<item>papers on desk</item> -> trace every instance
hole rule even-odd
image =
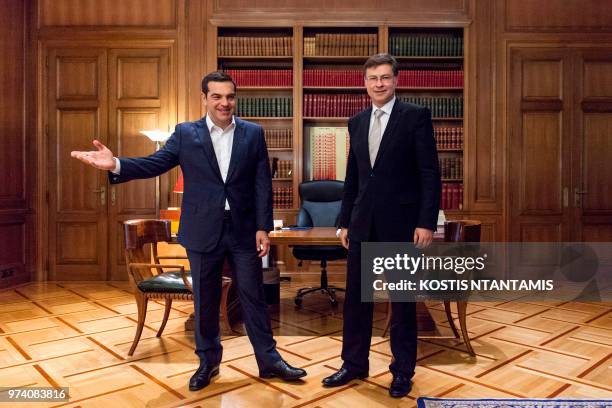
[[[443,210],[440,209],[438,214],[437,227],[436,233],[444,233],[444,225],[446,221],[446,218]]]

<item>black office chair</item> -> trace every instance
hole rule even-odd
[[[302,203],[300,210],[297,216],[297,226],[304,227],[337,227],[340,211],[344,182],[335,180],[306,181],[298,187]],[[305,260],[312,261],[320,261],[321,271],[320,286],[299,289],[294,300],[297,306],[301,306],[303,296],[309,293],[319,291],[323,294],[327,294],[333,306],[337,305],[335,291],[342,291],[346,289],[328,285],[327,270],[327,261],[346,259],[347,255],[346,248],[339,246],[293,246],[293,256],[301,262]]]

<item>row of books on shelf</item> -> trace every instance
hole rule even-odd
[[[311,180],[345,180],[346,166],[350,147],[349,142],[349,135],[347,127],[309,127],[305,133],[308,135],[307,151],[309,155],[310,168],[310,172],[309,176]]]
[[[415,87],[438,88],[461,88],[464,84],[464,75],[462,70],[402,70],[399,75],[398,82],[398,87]]]
[[[278,158],[274,157],[271,161],[271,173],[273,178],[292,178],[292,160],[282,160]]]
[[[389,51],[392,55],[401,56],[454,56],[459,57],[463,55],[463,38],[455,35],[435,34],[429,34],[421,33],[419,34],[394,34],[389,37]]]
[[[463,157],[440,157],[439,162],[441,177],[443,179],[463,179]]]
[[[458,88],[463,87],[463,70],[401,70],[399,74],[398,83],[398,87],[431,87]],[[357,69],[304,69],[304,86],[337,87],[364,87],[364,77],[363,70]]]
[[[231,76],[239,87],[245,86],[248,87],[290,87],[293,83],[293,69],[225,69],[225,72]]]
[[[442,187],[440,207],[443,210],[463,210],[463,183],[442,183]],[[293,207],[293,187],[273,187],[273,208],[278,209],[289,209]]]
[[[434,136],[436,141],[436,145],[437,149],[463,149],[463,127],[435,127],[434,130]]]
[[[442,183],[442,188],[440,208],[443,210],[463,210],[463,183]]]
[[[279,129],[264,129],[264,135],[267,148],[292,148],[293,130],[288,128],[283,128]]]
[[[378,48],[377,39],[377,34],[351,33],[317,33],[312,36],[304,36],[304,56],[367,56],[375,54]]]
[[[293,56],[293,38],[289,36],[221,36],[218,39],[218,48],[217,52],[219,57],[230,56]]]
[[[273,208],[278,209],[289,209],[293,207],[293,187],[273,187]]]
[[[292,116],[292,97],[239,97],[237,101],[236,108],[237,115],[243,117],[288,117]]]
[[[463,97],[415,97],[399,96],[399,99],[404,102],[429,107],[433,118],[463,118]]]
[[[309,117],[349,117],[371,106],[371,100],[367,94],[304,94],[304,116]],[[461,118],[463,115],[463,99],[460,97],[410,97],[400,96],[399,99],[405,102],[425,106],[430,109],[433,117],[438,118]]]
[[[371,100],[367,94],[304,94],[304,116],[309,117],[349,117],[370,106],[371,106]]]

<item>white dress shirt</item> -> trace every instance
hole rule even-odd
[[[230,125],[224,129],[214,124],[208,115],[206,115],[206,122],[212,142],[214,151],[216,157],[223,181],[226,182],[231,157],[235,126],[235,119],[232,115],[232,121]],[[120,174],[120,162],[115,156],[115,167],[111,172],[115,174]],[[226,197],[225,206],[225,210],[229,210],[230,208],[227,198]]]
[[[375,111],[379,109],[385,113],[380,117],[381,125],[381,136],[384,135],[394,104],[396,100],[396,96],[392,96],[394,97],[388,102],[380,108],[372,104],[372,111],[369,124],[369,128],[368,135],[371,131],[372,127],[374,123],[374,115]]]
[[[230,125],[223,129],[213,123],[209,116],[206,114],[206,122],[212,141],[215,154],[223,181],[226,182],[231,157],[235,126],[235,120],[233,115],[232,117],[232,121]],[[230,209],[227,198],[226,197],[225,206],[225,211]]]

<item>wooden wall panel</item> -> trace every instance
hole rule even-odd
[[[64,26],[133,26],[174,28],[177,24],[177,7],[176,0],[157,0],[153,1],[147,0],[40,0],[39,11],[39,27]]]
[[[26,78],[25,80],[27,48],[25,44],[26,16],[26,3],[18,0],[0,0],[0,54],[3,58],[0,62],[0,220],[0,289],[30,280],[32,260],[27,255],[30,247],[26,246],[30,239],[32,231],[26,230],[29,217],[28,175],[30,170],[26,168],[27,159],[26,128],[27,124],[25,110]]]
[[[558,242],[563,241],[562,226],[560,223],[554,223],[538,224],[535,222],[531,222],[520,225],[520,242]]]
[[[587,242],[612,242],[612,226],[608,223],[601,224],[585,225],[582,229],[582,235],[581,240]]]
[[[609,1],[593,0],[505,0],[505,26],[507,31],[542,32],[612,32],[612,10]]]
[[[273,24],[277,24],[280,18],[290,21],[309,23],[313,22],[327,25],[344,21],[350,21],[353,25],[356,21],[379,25],[385,20],[401,21],[403,19],[409,19],[414,22],[435,21],[441,22],[458,21],[466,21],[469,17],[469,0],[381,0],[377,1],[359,0],[314,0],[306,2],[298,0],[288,0],[281,2],[273,0],[208,0],[212,3],[210,8],[212,21],[224,20],[230,23],[237,18],[257,22],[268,21]]]
[[[490,2],[479,2],[474,11],[473,24],[466,28],[466,64],[465,68],[466,86],[465,98],[467,123],[466,121],[467,136],[464,153],[464,161],[466,165],[464,183],[466,191],[464,209],[474,213],[483,211],[501,213],[503,206],[503,139],[495,129],[494,102],[496,88],[492,86],[494,80],[495,58],[494,4]]]
[[[58,99],[68,100],[69,99],[98,98],[99,85],[97,80],[99,73],[97,70],[97,59],[90,57],[73,57],[66,56],[57,59],[57,74],[55,79],[57,86],[57,95]]]
[[[582,178],[582,187],[588,192],[584,196],[582,204],[582,209],[584,213],[588,213],[595,214],[599,212],[609,213],[612,208],[612,174],[610,171],[610,162],[612,159],[612,113],[588,113],[584,115],[584,132]]]
[[[335,12],[352,11],[364,11],[380,13],[390,11],[408,14],[418,12],[422,13],[429,12],[437,13],[454,12],[465,12],[467,8],[467,0],[412,0],[408,2],[404,0],[391,0],[381,1],[355,0],[351,1],[341,0],[313,0],[306,2],[299,0],[286,0],[282,2],[275,0],[214,0],[213,13],[250,12],[291,12],[297,14],[310,11],[314,11],[327,14]]]
[[[99,243],[96,239],[101,236],[98,232],[98,222],[58,222],[58,236],[62,238],[57,241],[57,262],[63,265],[78,264],[84,264],[97,266],[99,263]],[[78,279],[79,275],[71,276],[63,276],[64,279]]]
[[[57,143],[54,147],[55,162],[57,163],[56,173],[51,175],[56,181],[56,189],[54,193],[57,198],[57,212],[67,211],[83,213],[94,212],[98,210],[99,195],[92,192],[100,188],[97,177],[99,171],[89,166],[85,166],[78,161],[69,159],[71,150],[90,149],[89,143],[86,143],[84,134],[94,138],[99,138],[99,122],[97,109],[87,110],[66,110],[57,111]]]
[[[2,0],[0,4],[2,11],[0,18],[0,50],[3,63],[0,63],[0,118],[0,173],[2,177],[0,184],[0,209],[7,208],[25,208],[24,157],[25,152],[24,127],[24,67],[25,61],[24,38],[24,5],[19,6],[20,1]]]
[[[561,214],[561,182],[562,178],[560,162],[563,158],[562,155],[563,143],[561,129],[561,114],[554,112],[531,112],[523,114],[523,130],[521,134],[521,139],[516,141],[521,144],[520,171],[519,176],[521,188],[519,198],[520,202],[519,207],[522,214],[541,214],[545,213],[556,214]]]
[[[583,67],[583,97],[588,98],[593,98],[606,97],[612,99],[612,61],[585,61]]]
[[[561,78],[562,68],[561,61],[547,60],[534,60],[530,61],[525,61],[522,66],[522,76],[523,80],[522,87],[522,95],[523,99],[538,98],[553,98],[562,99],[562,76]]]
[[[25,217],[22,215],[0,215],[0,289],[26,282],[30,280],[30,276],[26,268],[27,261],[25,257],[26,251],[26,238]]]
[[[159,128],[159,110],[122,110],[119,111],[119,120],[120,148],[117,153],[121,156],[140,157],[149,155],[155,151],[155,143],[151,141],[139,132],[142,130],[146,130]],[[145,214],[155,213],[155,203],[156,197],[155,188],[156,184],[154,179],[149,179],[145,180],[133,180],[128,184],[124,184],[114,187],[120,189],[117,213],[122,214],[147,213]]]
[[[122,57],[118,59],[118,94],[118,99],[157,99],[161,97],[159,85],[160,77],[160,63],[159,58],[150,58]]]

